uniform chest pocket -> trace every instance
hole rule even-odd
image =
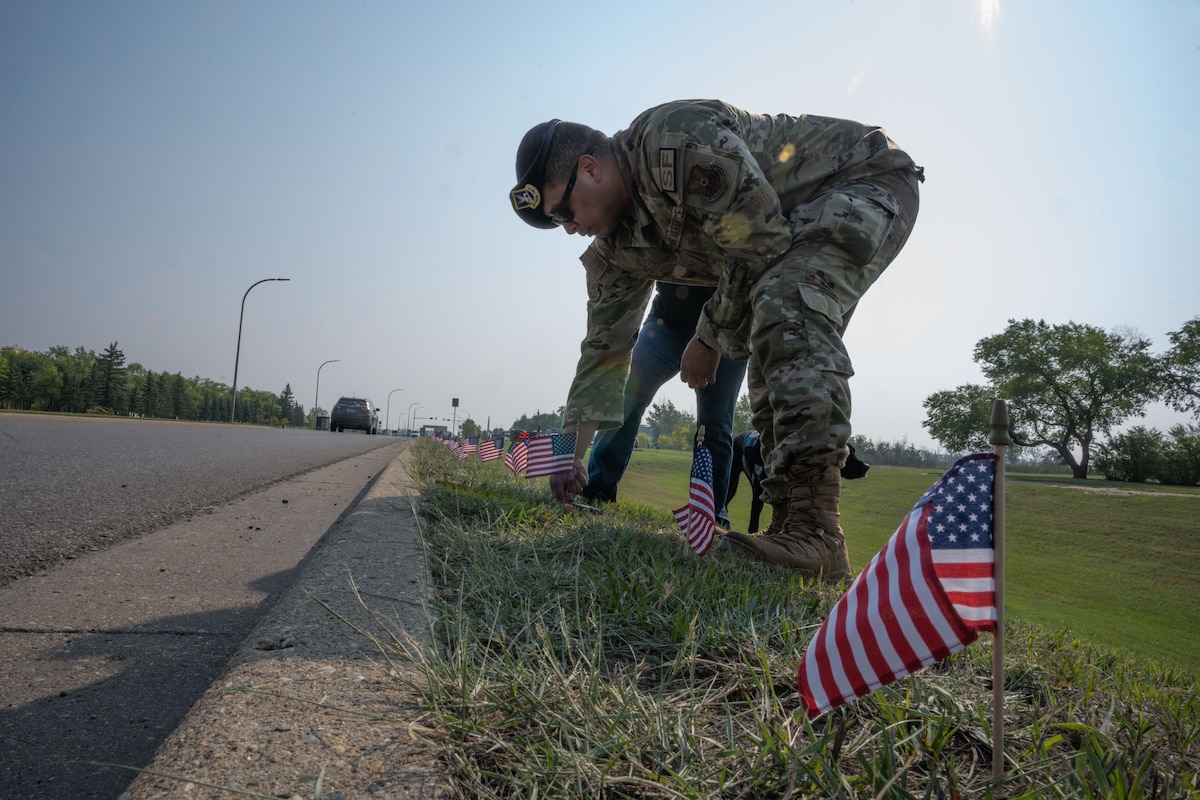
[[[793,228],[793,245],[807,239],[819,239],[827,241],[845,251],[859,264],[867,265],[875,258],[891,230],[898,208],[895,198],[876,187],[847,185],[839,187],[795,208],[791,216]]]

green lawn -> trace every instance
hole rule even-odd
[[[1161,659],[1200,672],[1200,488],[1147,486],[1096,480],[1083,482],[1013,474],[1007,481],[1007,616],[1110,648]],[[860,570],[879,551],[916,500],[940,477],[941,471],[875,466],[865,479],[843,482],[842,517],[853,568]],[[691,455],[686,452],[636,449],[620,488],[620,500],[668,510],[684,503]],[[749,519],[750,493],[744,479],[730,511],[735,529],[745,530]],[[1082,491],[1081,486],[1115,493]],[[764,511],[763,526],[769,521],[769,508]]]
[[[400,678],[421,690],[428,713],[414,732],[436,751],[456,796],[663,798],[682,800],[773,797],[903,800],[968,797],[1055,798],[1182,798],[1200,788],[1200,693],[1197,689],[1196,514],[1200,498],[1093,494],[1019,479],[1009,482],[1009,611],[1006,629],[1003,775],[992,774],[991,638],[811,721],[802,712],[796,677],[799,659],[844,589],[717,550],[698,558],[680,538],[668,511],[685,502],[689,453],[637,450],[621,488],[622,503],[598,515],[567,510],[551,498],[546,480],[517,478],[495,462],[460,461],[432,442],[418,442],[408,451],[410,476],[422,490],[420,517],[430,574],[432,647],[400,637],[379,644],[384,657],[414,666],[419,678]],[[845,483],[843,510],[853,565],[860,569],[880,549],[911,506],[942,472],[874,467],[866,479]],[[733,508],[734,521],[744,525],[750,500],[745,491]]]

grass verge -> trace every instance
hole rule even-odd
[[[412,449],[413,477],[424,489],[425,536],[435,589],[431,616],[436,644],[428,649],[397,639],[383,646],[387,657],[415,662],[442,755],[463,797],[759,798],[764,797],[1189,797],[1199,790],[1200,706],[1194,672],[1133,658],[1010,620],[1006,674],[1007,773],[997,782],[990,773],[990,651],[985,642],[810,723],[799,711],[795,671],[804,647],[841,592],[716,550],[700,559],[689,551],[664,510],[630,503],[601,515],[565,512],[551,500],[542,483],[517,480],[490,464],[456,460],[431,443]]]

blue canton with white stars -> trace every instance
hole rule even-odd
[[[932,547],[940,549],[968,549],[989,548],[993,546],[992,533],[993,486],[995,469],[994,459],[986,457],[964,463],[949,472],[930,489],[923,500],[933,507],[926,527]]]

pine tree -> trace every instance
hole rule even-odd
[[[126,385],[125,362],[125,355],[118,347],[118,342],[112,342],[102,355],[97,357],[94,373],[95,402],[101,407],[123,414],[127,409],[124,394]]]
[[[283,420],[290,420],[295,403],[294,395],[289,382],[279,396],[280,412],[279,417]]]

